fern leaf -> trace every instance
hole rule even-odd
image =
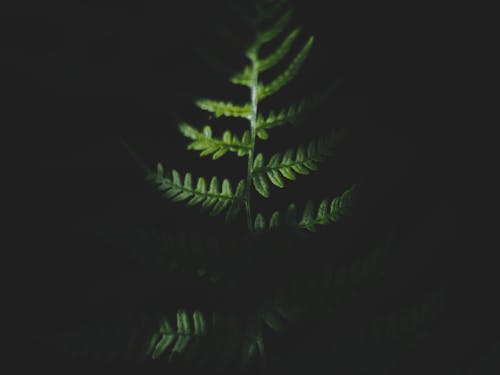
[[[296,76],[308,55],[311,48],[314,40],[314,36],[311,36],[289,65],[282,74],[281,74],[268,84],[259,84],[258,97],[259,100],[262,100],[278,91]]]
[[[257,37],[257,41],[258,47],[265,43],[269,42],[276,38],[285,28],[289,22],[293,13],[291,9],[286,12],[280,17],[278,19],[272,26],[265,30],[258,32]]]
[[[258,68],[259,72],[263,72],[270,69],[281,61],[284,57],[290,50],[300,33],[300,28],[296,28],[296,29],[289,33],[288,35],[277,48],[273,52],[263,59],[259,60]]]
[[[249,118],[251,111],[251,104],[247,103],[242,105],[239,105],[229,102],[218,101],[209,99],[198,99],[195,104],[201,109],[210,112],[214,113],[215,117],[219,117],[223,116],[230,117],[234,117]]]
[[[234,84],[242,85],[244,86],[251,87],[251,82],[252,68],[250,65],[246,65],[242,71],[237,73],[230,77],[230,82]]]
[[[161,322],[159,331],[152,334],[148,348],[147,354],[151,356],[153,359],[157,359],[165,353],[169,346],[174,345],[171,351],[171,359],[173,353],[182,353],[186,348],[192,338],[206,335],[205,327],[206,327],[205,319],[199,311],[195,311],[192,316],[194,328],[192,331],[191,326],[191,319],[184,309],[177,310],[177,325],[175,330],[165,316]]]
[[[312,202],[313,201],[307,201],[300,222],[298,223],[299,227],[302,227],[311,231],[315,231],[315,225],[314,227],[315,222],[314,213],[314,206]]]
[[[247,155],[250,149],[249,140],[250,135],[248,130],[245,131],[241,139],[227,131],[223,133],[222,138],[213,138],[211,126],[205,126],[201,132],[187,123],[180,123],[179,128],[183,135],[193,140],[187,147],[188,150],[192,150],[201,151],[199,156],[204,156],[212,154],[212,158],[215,160],[221,157],[228,152],[233,152],[240,156]]]
[[[355,187],[355,185],[341,194],[340,196],[333,198],[329,204],[327,200],[323,200],[320,204],[318,209],[315,214],[312,203],[306,204],[301,221],[297,223],[298,227],[313,231],[314,231],[316,225],[324,225],[333,222],[337,222],[343,217],[351,214],[352,202],[352,197]],[[325,208],[329,206],[329,210]]]
[[[170,174],[166,174],[163,166],[159,162],[156,173],[150,172],[148,179],[152,181],[163,194],[163,196],[174,201],[183,201],[189,199],[187,203],[189,205],[201,204],[202,208],[206,210],[211,209],[210,214],[212,216],[216,215],[229,208],[226,217],[227,222],[231,220],[239,213],[243,203],[244,181],[240,180],[237,186],[235,194],[233,193],[231,185],[228,179],[223,179],[221,189],[220,184],[216,176],[212,177],[207,192],[207,182],[203,177],[199,177],[197,181],[196,187],[193,187],[193,179],[190,173],[186,173],[183,180],[178,171],[172,170]]]
[[[300,33],[300,28],[298,28],[289,33],[289,34],[276,49],[275,51],[270,54],[266,57],[258,61],[258,71],[263,72],[271,68],[281,61],[284,57],[290,50],[293,44]],[[252,68],[249,64],[243,68],[243,70],[235,74],[230,78],[230,82],[237,84],[246,86],[251,88],[251,76]]]
[[[300,124],[305,118],[327,100],[332,94],[337,86],[338,81],[333,82],[325,91],[311,98],[301,100],[299,103],[294,104],[287,108],[282,109],[278,111],[272,110],[265,116],[259,113],[257,117],[257,136],[262,139],[267,139],[267,130],[289,124],[296,126]],[[266,138],[261,137],[260,132],[266,136]]]
[[[306,109],[306,101],[301,102],[290,106],[289,108],[280,110],[276,113],[275,111],[270,111],[266,117],[261,114],[258,115],[256,129],[257,127],[257,134],[259,138],[264,139],[259,135],[259,131],[263,131],[284,125],[285,124],[289,123],[293,125],[297,124],[299,119],[302,117]]]
[[[331,151],[337,140],[333,133],[327,137],[317,139],[310,142],[306,147],[300,146],[295,150],[289,149],[282,155],[279,153],[274,154],[266,165],[264,165],[264,158],[261,152],[256,156],[253,171],[254,184],[257,190],[264,190],[265,194],[269,195],[268,189],[264,187],[265,177],[274,185],[283,188],[284,184],[283,178],[293,181],[296,177],[295,173],[306,175],[318,169],[316,163],[322,161],[331,154]]]
[[[271,217],[267,229],[273,229],[282,226],[309,230],[310,231],[316,231],[316,225],[324,225],[339,221],[342,217],[351,215],[352,205],[352,196],[356,187],[354,184],[352,187],[343,192],[340,196],[333,198],[330,202],[326,200],[321,201],[318,208],[316,210],[312,201],[307,201],[302,214],[300,220],[297,220],[297,212],[295,204],[290,204],[287,208],[283,222],[278,211],[274,212]],[[265,227],[265,219],[262,217],[259,221],[259,231],[263,231],[262,222]],[[254,227],[257,231],[257,220]]]
[[[257,214],[255,219],[254,228],[256,232],[261,232],[265,230],[265,221],[264,217],[260,214]]]
[[[269,186],[266,180],[263,176],[262,174],[253,174],[252,179],[255,189],[263,196],[267,198],[270,194],[270,191]],[[258,170],[263,167],[263,160],[264,162],[263,156],[260,152],[254,159],[253,170]]]

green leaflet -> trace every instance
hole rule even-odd
[[[153,333],[147,346],[146,352],[154,359],[156,359],[163,355],[172,344],[174,344],[171,351],[171,356],[169,357],[171,360],[173,353],[181,353],[185,350],[191,339],[197,336],[204,336],[206,333],[206,326],[205,319],[199,311],[194,311],[194,312],[191,319],[184,309],[177,310],[177,321],[176,328],[173,328],[173,326],[166,317],[161,320],[159,330]],[[192,318],[194,329],[191,329],[191,321]]]
[[[214,113],[215,117],[219,117],[223,116],[230,117],[235,117],[248,118],[251,112],[251,105],[250,103],[239,105],[229,102],[218,101],[209,99],[198,99],[195,104],[201,109],[210,112]]]
[[[200,156],[212,155],[213,160],[220,158],[228,152],[233,152],[240,156],[247,155],[250,149],[249,142],[250,135],[248,130],[245,131],[241,139],[239,139],[237,135],[232,134],[228,131],[224,132],[221,138],[214,138],[212,135],[212,130],[210,126],[204,126],[201,132],[187,123],[181,123],[179,126],[181,133],[194,141],[187,145],[187,150],[192,150],[201,151]]]
[[[267,84],[260,84],[259,93],[258,97],[259,101],[264,99],[278,91],[295,77],[300,69],[309,53],[311,47],[314,41],[314,37],[312,35],[306,43],[302,49],[298,53],[283,73],[282,73],[272,81]]]
[[[336,143],[336,137],[333,132],[329,135],[310,142],[307,146],[300,146],[295,150],[289,149],[282,156],[279,152],[272,156],[266,165],[262,153],[260,153],[256,156],[253,168],[253,177],[256,190],[264,196],[269,196],[269,189],[266,178],[274,185],[283,188],[284,186],[284,178],[293,181],[296,177],[295,173],[305,175],[318,169],[316,163],[323,161],[326,157],[330,155],[333,147]]]
[[[159,162],[156,173],[150,172],[149,178],[157,187],[162,192],[163,196],[174,201],[181,201],[188,200],[187,205],[193,205],[200,204],[204,210],[210,210],[210,215],[214,216],[227,209],[226,221],[231,221],[239,212],[243,203],[244,181],[240,180],[234,193],[228,179],[223,179],[221,186],[216,176],[212,177],[207,191],[207,181],[202,177],[198,177],[195,188],[193,184],[193,179],[190,173],[186,173],[183,179],[176,169],[171,171],[170,175],[165,173],[163,166]]]
[[[260,213],[256,215],[256,217],[254,225],[254,230],[257,232],[261,232],[265,230],[265,221],[262,215]]]

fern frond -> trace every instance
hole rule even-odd
[[[258,114],[256,123],[257,132],[257,136],[261,139],[265,140],[269,138],[268,130],[288,124],[296,126],[300,124],[306,116],[319,107],[323,103],[326,98],[328,93],[323,93],[321,94],[309,99],[304,99],[297,103],[291,105],[287,108],[282,109],[278,111],[271,110],[267,115]]]
[[[314,41],[314,37],[311,36],[300,51],[297,54],[283,73],[282,73],[272,81],[270,83],[266,84],[259,83],[258,98],[259,101],[264,99],[269,96],[272,95],[278,91],[295,77],[305,61],[308,55]]]
[[[163,355],[170,346],[174,344],[171,350],[169,358],[171,359],[175,353],[182,353],[193,338],[206,335],[206,321],[202,313],[198,311],[193,312],[191,319],[185,310],[177,310],[177,323],[175,329],[166,317],[163,317],[158,331],[151,336],[145,353],[152,358],[156,359]]]
[[[294,12],[290,9],[283,14],[273,25],[268,28],[257,33],[256,42],[257,45],[260,46],[271,41],[277,37],[285,28],[288,24]]]
[[[230,222],[239,212],[243,203],[244,185],[244,181],[240,180],[234,193],[228,179],[223,179],[221,186],[216,175],[211,179],[207,190],[207,181],[202,177],[198,178],[196,186],[193,185],[193,179],[190,173],[186,173],[183,179],[175,169],[166,175],[162,164],[158,163],[156,172],[149,172],[148,179],[152,181],[163,194],[162,195],[167,198],[177,202],[189,199],[187,203],[189,205],[201,204],[202,208],[206,210],[210,209],[210,215],[214,216],[227,209],[226,220]]]
[[[300,219],[297,219],[297,212],[296,207],[293,203],[289,205],[282,221],[280,213],[277,211],[272,214],[268,226],[262,214],[257,214],[254,226],[255,231],[260,232],[282,226],[286,226],[298,229],[306,229],[310,231],[315,231],[317,225],[324,225],[339,221],[342,217],[351,215],[352,203],[352,197],[355,191],[356,185],[354,185],[342,193],[341,195],[334,198],[330,201],[326,199],[321,201],[316,210],[312,201],[307,201]]]
[[[288,35],[275,50],[266,57],[258,61],[257,67],[259,72],[263,72],[271,68],[281,61],[284,57],[290,50],[294,43],[300,33],[300,28],[296,28],[296,29],[289,33]],[[243,70],[235,74],[230,78],[230,82],[237,84],[246,86],[251,88],[251,76],[252,68],[249,64],[243,68]]]
[[[339,221],[342,217],[351,215],[352,202],[352,198],[355,186],[353,186],[337,197],[333,198],[330,202],[327,200],[322,200],[317,210],[314,209],[314,206],[311,201],[306,204],[301,219],[297,224],[299,228],[306,229],[310,231],[314,231],[316,225],[324,225]]]
[[[230,102],[226,102],[208,99],[203,98],[196,101],[196,105],[201,109],[210,112],[214,113],[215,117],[219,117],[223,116],[228,117],[234,117],[249,118],[251,111],[251,104],[247,103],[242,105],[235,104]]]
[[[284,57],[290,50],[300,33],[300,28],[296,28],[287,35],[287,36],[275,50],[266,57],[259,60],[258,64],[258,68],[259,72],[263,72],[270,69],[281,61]]]
[[[247,129],[243,134],[240,140],[237,135],[232,134],[228,131],[225,131],[220,139],[212,137],[212,130],[210,126],[205,126],[201,131],[186,123],[181,123],[179,126],[181,133],[187,137],[193,140],[187,147],[188,150],[192,150],[201,151],[199,156],[204,156],[212,154],[212,158],[215,160],[221,157],[229,151],[234,152],[239,156],[243,156],[249,153],[250,147],[250,133]]]
[[[283,178],[291,180],[297,179],[295,173],[306,175],[318,169],[316,163],[320,162],[331,154],[331,150],[337,139],[332,132],[331,135],[311,141],[306,148],[301,145],[296,150],[290,149],[283,154],[277,153],[272,156],[265,166],[264,157],[262,153],[257,154],[254,161],[252,178],[254,186],[259,193],[265,197],[270,196],[269,187],[266,178],[274,185],[283,188],[284,184]]]
[[[299,103],[292,105],[287,109],[280,110],[277,114],[275,111],[271,110],[267,116],[260,114],[257,116],[256,127],[257,131],[256,132],[257,137],[264,140],[268,139],[269,137],[267,130],[284,125],[288,123],[293,125],[297,124],[298,120],[303,116],[306,106],[305,99]]]

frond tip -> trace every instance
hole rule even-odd
[[[303,47],[294,58],[284,72],[274,79],[274,80],[267,84],[259,84],[260,88],[258,97],[259,101],[264,99],[269,96],[272,95],[278,91],[295,77],[305,61],[308,55],[314,41],[314,37],[312,35]]]
[[[200,151],[200,156],[212,155],[213,160],[220,158],[228,152],[235,152],[239,157],[248,154],[250,147],[250,133],[247,129],[240,140],[237,136],[228,131],[224,132],[221,138],[214,138],[212,135],[212,130],[210,126],[205,126],[201,131],[186,123],[180,123],[179,128],[183,135],[193,140],[187,147],[188,150],[193,150]]]
[[[193,179],[190,173],[186,173],[183,179],[174,168],[170,173],[166,174],[162,164],[158,163],[156,172],[150,171],[148,177],[163,194],[163,196],[174,201],[181,201],[188,200],[187,205],[201,204],[203,210],[211,209],[209,215],[214,216],[227,209],[226,221],[231,221],[239,212],[243,204],[244,185],[244,181],[240,180],[234,193],[228,179],[223,179],[221,186],[216,175],[211,179],[207,190],[207,181],[202,177],[198,178],[196,186],[193,185]]]

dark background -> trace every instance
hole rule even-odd
[[[54,1],[19,1],[4,14],[4,85],[8,98],[4,101],[10,129],[16,129],[16,147],[5,147],[14,163],[8,168],[20,183],[15,213],[22,227],[17,254],[25,276],[15,283],[21,292],[15,293],[21,321],[32,321],[35,315],[38,329],[44,333],[86,320],[113,306],[105,292],[98,294],[103,281],[114,279],[114,257],[92,232],[113,225],[145,226],[162,219],[166,226],[203,225],[205,219],[195,211],[157,202],[157,196],[145,184],[141,173],[118,140],[122,135],[150,166],[158,161],[195,175],[230,175],[240,160],[232,159],[217,164],[184,151],[185,143],[175,126],[177,118],[189,116],[192,95],[217,89],[217,82],[196,51],[200,48],[210,48],[220,36],[216,32],[224,5],[204,2]],[[335,96],[317,117],[323,121],[315,130],[348,124],[353,133],[337,164],[340,184],[324,185],[333,175],[328,173],[317,178],[305,191],[314,192],[317,185],[322,194],[341,188],[358,175],[364,175],[373,188],[373,206],[378,208],[385,199],[388,207],[372,217],[386,223],[397,223],[409,242],[431,244],[445,238],[444,264],[453,264],[445,277],[455,286],[448,320],[441,331],[442,364],[472,363],[491,348],[499,331],[489,289],[493,282],[491,267],[479,242],[459,239],[459,234],[472,231],[471,218],[463,214],[470,192],[467,178],[462,174],[468,162],[462,155],[462,138],[457,136],[469,103],[456,93],[458,70],[448,53],[456,47],[455,26],[445,21],[453,16],[436,9],[356,9],[321,1],[295,1],[296,19],[318,40],[304,76],[309,77],[290,87],[291,99],[315,91],[327,81],[340,80]],[[304,186],[292,187],[281,197],[283,203],[304,192]],[[285,147],[297,138],[284,134],[276,144]],[[423,224],[431,221],[432,231]]]

